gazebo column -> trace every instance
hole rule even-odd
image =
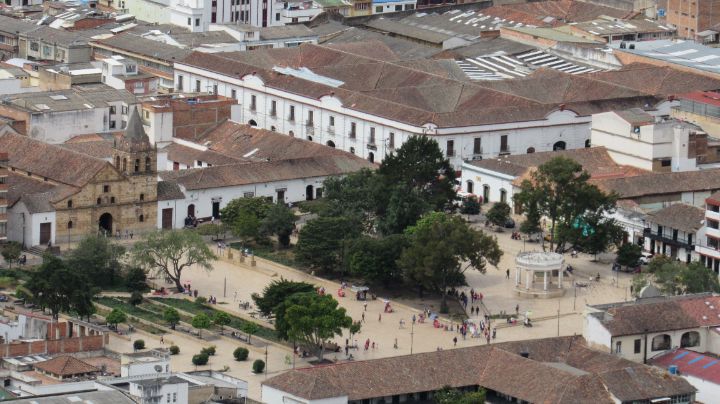
[[[532,271],[526,269],[526,288],[529,289],[531,288],[531,281]]]
[[[547,291],[548,287],[548,272],[546,271],[543,272],[544,278],[544,291]]]
[[[563,287],[563,270],[561,267],[559,270],[558,268],[558,272],[559,282],[558,286],[561,290]]]
[[[521,269],[520,267],[516,267],[515,281],[515,285],[517,286],[521,285]]]

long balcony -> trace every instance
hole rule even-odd
[[[648,238],[652,240],[660,241],[666,244],[672,245],[683,248],[692,250],[694,247],[694,240],[689,240],[685,238],[677,237],[679,238],[668,237],[654,232],[649,228],[645,228],[643,231],[643,235]]]

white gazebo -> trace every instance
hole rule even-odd
[[[515,290],[520,296],[531,297],[549,298],[562,296],[565,292],[563,288],[563,271],[564,257],[560,254],[552,252],[522,252],[517,255],[516,262]]]

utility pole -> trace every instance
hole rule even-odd
[[[411,356],[413,354],[413,350],[414,334],[414,320],[411,324],[411,337],[410,352]]]
[[[560,301],[558,300],[557,318],[557,335],[559,338],[560,334]]]
[[[267,379],[268,369],[268,346],[266,343],[265,352],[265,379]]]

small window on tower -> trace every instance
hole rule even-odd
[[[140,159],[135,159],[134,170],[136,173],[140,171]]]
[[[72,208],[73,206],[73,202],[72,200],[68,200],[67,202],[67,206],[68,208]]]

